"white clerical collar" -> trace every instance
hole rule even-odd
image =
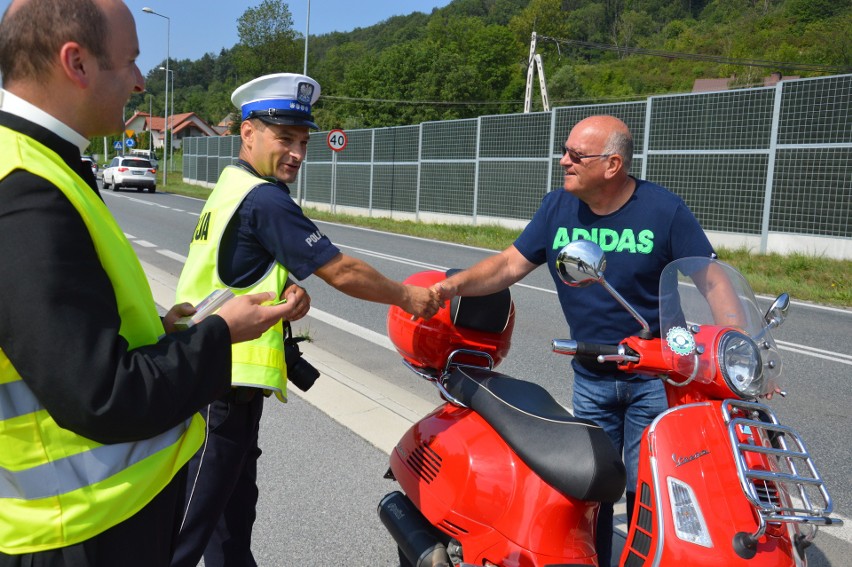
[[[77,146],[82,154],[89,145],[89,140],[59,120],[34,105],[4,89],[0,88],[0,110],[4,111],[28,120],[45,128]]]

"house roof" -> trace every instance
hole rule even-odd
[[[168,126],[176,133],[193,126],[197,128],[207,135],[211,132],[218,134],[215,129],[193,112],[185,113],[175,114],[168,117]],[[159,116],[152,116],[147,113],[141,112],[137,112],[124,124],[128,126],[135,120],[141,117],[145,119],[145,129],[150,128],[151,131],[162,132],[166,123],[165,117]]]
[[[125,122],[125,128],[133,123],[138,119],[142,119],[145,129],[147,129],[148,123],[150,116],[148,113],[137,111]]]
[[[710,78],[708,79],[695,79],[694,82],[692,92],[708,92],[725,90],[729,90],[729,82],[732,78]]]
[[[707,92],[729,90],[732,82],[735,81],[736,77],[731,77],[727,78],[719,78],[695,79],[694,82],[692,92]],[[763,86],[773,86],[782,80],[791,80],[801,78],[798,76],[782,76],[780,72],[776,72],[762,79]]]

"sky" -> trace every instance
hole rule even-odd
[[[137,63],[144,76],[166,59],[168,27],[168,51],[171,59],[198,59],[206,53],[218,54],[222,48],[230,48],[238,42],[237,20],[248,8],[258,6],[262,0],[125,0],[135,17],[141,53]],[[367,27],[396,15],[405,15],[417,11],[431,14],[433,8],[446,6],[451,0],[362,0],[358,2],[351,0],[291,0],[288,4],[292,17],[294,30],[304,35],[308,23],[307,14],[310,3],[309,35],[320,35],[334,31],[350,31],[359,27]],[[142,11],[142,7],[148,7],[171,20],[165,19]],[[12,0],[0,0],[0,11],[4,12]],[[291,71],[301,72],[302,68]]]

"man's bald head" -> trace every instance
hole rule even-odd
[[[574,126],[572,133],[582,133],[584,139],[599,140],[601,145],[601,153],[608,154],[618,154],[622,159],[622,168],[625,174],[629,172],[632,161],[634,146],[633,138],[628,127],[622,120],[610,115],[596,115],[583,119]]]

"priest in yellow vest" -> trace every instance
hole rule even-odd
[[[436,294],[425,288],[405,285],[389,279],[363,261],[343,254],[304,213],[292,198],[287,184],[294,181],[304,160],[311,129],[318,129],[311,111],[320,96],[320,87],[314,79],[300,74],[280,73],[260,77],[236,88],[231,101],[242,111],[240,160],[224,169],[204,208],[191,240],[188,258],[178,284],[178,300],[195,302],[217,289],[229,288],[238,294],[262,291],[280,292],[289,302],[304,296],[304,290],[287,282],[290,275],[302,281],[314,274],[341,292],[360,299],[400,306],[412,315],[429,318],[441,307]],[[206,410],[210,435],[203,451],[190,462],[190,484],[187,488],[187,513],[172,567],[195,567],[203,555],[205,566],[256,565],[250,547],[258,491],[256,483],[259,426],[265,393],[286,401],[287,377],[281,326],[275,326],[254,342],[233,346],[233,390]]]
[[[204,423],[196,411],[229,390],[232,342],[255,338],[293,309],[286,306],[261,306],[278,295],[260,294],[234,300],[190,330],[172,333],[177,318],[195,311],[190,305],[175,305],[161,321],[145,275],[133,249],[101,198],[91,169],[80,160],[89,138],[122,131],[122,111],[131,93],[143,92],[144,82],[135,61],[139,49],[133,16],[121,0],[14,0],[0,22],[0,198],[0,567],[28,565],[148,567],[170,563],[179,525],[187,462],[203,441]]]

